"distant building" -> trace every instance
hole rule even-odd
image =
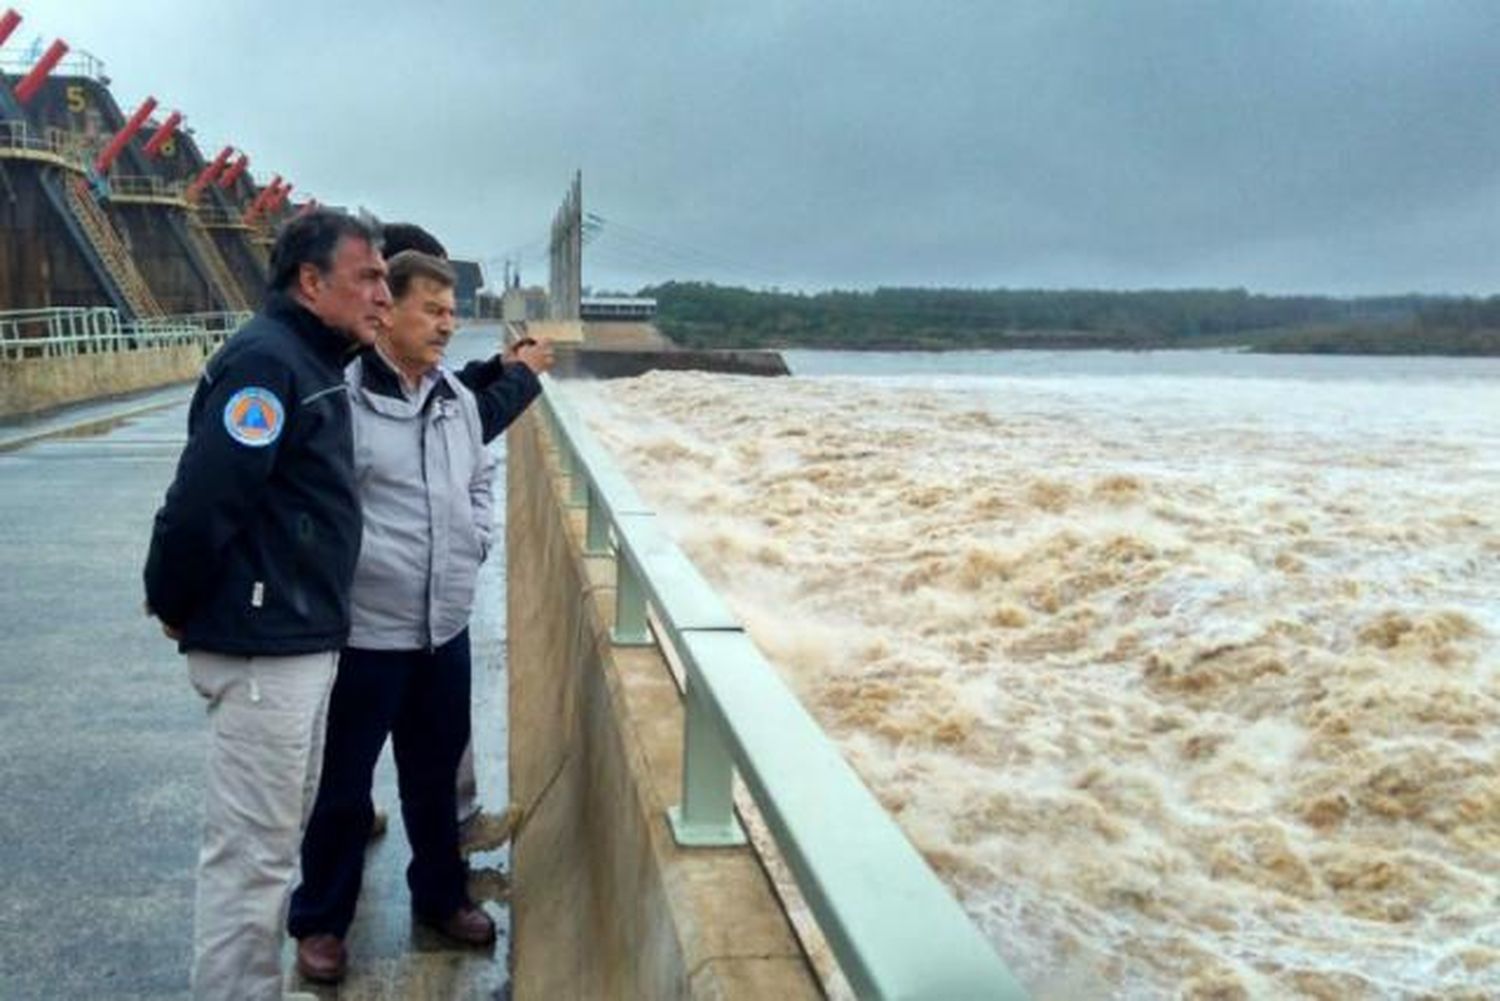
[[[476,297],[476,319],[502,320],[502,297],[493,292],[481,290]]]
[[[548,314],[547,291],[540,287],[524,287],[513,285],[506,288],[501,301],[501,317],[508,322],[536,321],[546,319]]]
[[[477,298],[484,281],[482,271],[478,262],[450,258],[449,262],[457,274],[457,284],[455,288],[456,309],[458,316],[469,317],[479,316]]]
[[[653,298],[628,297],[624,296],[597,296],[581,298],[581,317],[584,321],[605,322],[647,322],[655,316],[658,302]]]

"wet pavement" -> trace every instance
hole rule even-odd
[[[38,414],[0,420],[0,451],[7,451],[53,436],[84,433],[99,434],[127,418],[186,401],[191,395],[192,385],[176,385],[53,409]]]
[[[0,669],[0,999],[188,997],[194,863],[199,836],[206,729],[203,704],[187,684],[185,662],[142,611],[141,570],[152,517],[172,474],[184,435],[186,403],[168,401],[111,423],[109,407],[88,408],[89,427],[0,452],[0,626],[5,638]],[[368,851],[365,887],[351,940],[351,974],[341,989],[320,991],[327,998],[492,998],[504,996],[509,911],[499,902],[485,905],[502,929],[493,952],[451,948],[429,930],[412,928],[403,873],[408,857],[388,749],[377,773],[375,799],[391,812],[391,830]],[[483,800],[498,811],[505,804],[504,565],[498,553],[483,570],[473,625],[476,757]],[[464,334],[453,345],[456,360],[487,352],[492,331]],[[506,870],[509,860],[503,850],[474,857],[475,867]],[[497,478],[497,518],[504,517],[503,476]],[[70,427],[66,412],[49,418]]]

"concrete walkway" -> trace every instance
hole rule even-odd
[[[12,450],[47,438],[70,435],[101,433],[124,419],[185,402],[190,398],[194,385],[190,382],[108,399],[65,407],[36,416],[0,420],[0,452]]]
[[[190,948],[194,861],[199,837],[205,728],[202,702],[187,685],[184,661],[141,610],[140,574],[152,516],[172,474],[184,434],[186,387],[173,398],[113,402],[49,416],[50,437],[0,450],[0,546],[6,571],[0,584],[0,626],[6,638],[0,665],[0,999],[186,998]],[[327,998],[495,998],[505,996],[508,911],[501,903],[485,904],[503,930],[494,952],[455,949],[411,924],[403,873],[408,857],[388,753],[377,775],[376,800],[393,811],[391,831],[370,849],[364,896],[351,940],[352,974],[342,989],[320,992]],[[475,622],[475,725],[480,784],[487,805],[505,804],[503,651],[504,559],[493,558],[482,575]],[[488,352],[492,337],[473,333],[454,342],[457,359]],[[508,856],[500,851],[475,858],[475,865],[504,869]]]

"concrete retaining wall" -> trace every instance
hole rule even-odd
[[[198,376],[205,360],[203,350],[194,344],[168,347],[91,354],[66,357],[0,361],[0,417],[25,415],[69,403],[117,395],[194,379]]]
[[[747,848],[678,850],[663,815],[680,789],[682,711],[678,690],[658,649],[615,647],[608,638],[614,599],[612,560],[581,556],[583,512],[565,506],[566,488],[535,409],[508,432],[507,586],[510,724],[509,749],[512,801],[524,811],[513,845],[513,979],[516,1001],[548,999],[692,998],[797,1001],[822,995],[756,856]]]

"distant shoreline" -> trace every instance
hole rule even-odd
[[[1500,357],[1500,296],[1483,299],[1407,295],[1346,300],[1312,296],[1261,296],[1238,289],[1145,290],[1141,291],[881,288],[870,292],[791,293],[675,282],[640,290],[657,301],[659,329],[680,346],[697,349],[832,350],[844,351],[1093,350],[1139,351],[1232,348],[1258,353],[1393,356]]]
[[[717,343],[692,345],[710,350],[839,351],[882,353],[958,353],[976,351],[1108,351],[1130,353],[1158,351],[1231,351],[1251,354],[1368,357],[1500,357],[1500,331],[1476,344],[1443,344],[1417,334],[1398,336],[1382,331],[1376,339],[1364,338],[1359,331],[1352,331],[1346,341],[1323,334],[1277,334],[1269,336],[1246,335],[1234,338],[1166,339],[1153,341],[1103,336],[1078,337],[1046,334],[1010,336],[1003,339],[961,344],[917,342],[820,343],[737,341],[731,336]]]

